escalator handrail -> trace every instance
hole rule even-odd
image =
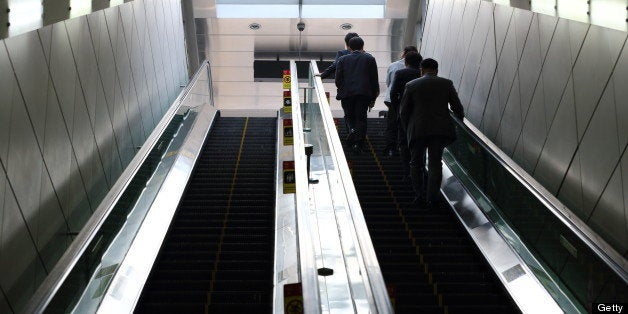
[[[360,252],[359,256],[366,271],[365,277],[368,279],[363,282],[367,287],[367,291],[371,292],[378,313],[392,313],[393,309],[375,251],[362,210],[340,139],[336,130],[331,108],[326,96],[324,87],[320,76],[313,77],[314,90],[318,99],[317,103],[320,109],[322,122],[325,127],[325,132],[329,142],[329,147],[344,187],[344,192],[349,206],[351,217],[355,230],[355,236],[358,240]],[[310,64],[311,73],[319,73],[316,61],[312,60]]]
[[[209,70],[209,62],[205,59],[188,84],[179,94],[163,117],[151,133],[145,142],[108,192],[92,215],[65,252],[31,298],[25,309],[25,313],[42,313],[51,301],[99,231],[102,226],[139,170],[165,130],[180,108],[183,102],[190,93],[193,86],[203,72]],[[209,101],[213,107],[213,98]],[[208,78],[210,85],[212,79]]]
[[[291,100],[294,142],[293,140],[294,156],[295,180],[296,189],[295,198],[295,202],[297,226],[297,235],[299,267],[302,286],[304,313],[320,313],[321,309],[318,281],[317,265],[314,253],[314,243],[309,228],[308,218],[309,206],[309,187],[307,175],[307,166],[305,156],[305,141],[303,131],[301,112],[301,104],[299,96],[299,86],[296,62],[291,59],[290,64],[291,86]]]
[[[503,152],[483,134],[472,123],[465,118],[463,122],[456,118],[452,114],[452,118],[458,127],[474,139],[478,143],[503,167],[527,189],[531,193],[556,217],[567,227],[590,249],[624,281],[628,283],[628,260],[625,258],[578,217],[569,210],[566,206],[544,187]]]

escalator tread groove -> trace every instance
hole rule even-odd
[[[368,119],[368,139],[365,151],[358,155],[352,152],[344,140],[347,133],[341,118],[337,128],[349,163],[352,167],[351,173],[385,282],[393,291],[395,313],[520,313],[473,242],[449,209],[441,208],[433,212],[422,212],[403,209],[404,203],[409,203],[415,197],[411,185],[403,182],[403,170],[398,157],[385,157],[382,153],[385,141],[385,119]]]
[[[185,192],[137,306],[135,313],[268,313],[272,311],[274,220],[274,187],[276,128],[276,118],[235,118],[218,117],[207,138]]]

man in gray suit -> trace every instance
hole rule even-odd
[[[432,59],[426,59],[421,62],[421,71],[422,77],[411,81],[406,84],[404,94],[400,106],[400,118],[407,135],[408,145],[411,152],[411,158],[410,165],[413,188],[417,196],[411,206],[433,208],[438,205],[440,184],[442,180],[442,156],[444,148],[456,139],[455,127],[450,114],[449,106],[456,118],[462,120],[464,116],[464,110],[451,80],[443,78],[437,76],[438,70],[438,63]],[[428,156],[428,168],[427,192],[424,197],[422,191],[425,187],[425,154],[427,150]]]

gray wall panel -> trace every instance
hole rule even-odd
[[[534,170],[534,177],[552,193],[557,193],[564,175],[568,168],[571,158],[576,150],[578,144],[577,141],[575,110],[573,92],[566,92],[559,105],[556,116],[552,122],[540,157],[537,166]],[[571,77],[566,85],[569,90],[573,90],[573,83]]]
[[[460,89],[460,86],[468,49],[470,45],[475,27],[481,1],[479,0],[467,0],[465,6],[464,12],[461,24],[461,30],[456,41],[455,50],[454,48],[452,67],[450,77],[457,89]],[[424,38],[430,37],[428,36]]]
[[[12,106],[10,105],[14,102],[14,98],[21,97],[17,84],[14,79],[14,76],[6,50],[4,43],[0,44],[0,160],[5,160],[8,158],[9,140],[10,121]]]
[[[508,6],[496,5],[493,13],[495,32],[494,37],[495,44],[495,48],[497,52],[498,59],[502,50],[505,38],[507,33],[510,29],[511,20],[513,15],[514,8]]]
[[[0,312],[3,313],[14,313],[6,299],[3,291],[0,291]],[[1,227],[1,223],[0,221],[0,225]]]
[[[596,208],[592,213],[588,222],[596,231],[610,242],[614,247],[618,248],[618,252],[625,252],[628,248],[628,234],[625,219],[624,192],[623,187],[621,167],[617,167],[612,175]]]
[[[451,73],[454,53],[456,44],[458,40],[461,29],[462,23],[458,22],[459,23],[449,23],[449,29],[446,35],[444,50],[439,59],[439,75],[446,77],[451,79]],[[467,1],[464,0],[460,1],[454,1],[450,21],[462,21]]]
[[[48,75],[48,71],[41,44],[36,31],[6,39],[5,43],[15,72],[24,98],[27,106],[29,115],[34,127],[35,134],[41,146],[45,125],[46,115],[46,108],[48,105],[48,97],[47,93],[49,81]]]
[[[465,63],[464,70],[459,88],[459,96],[464,107],[468,111],[472,95],[476,81],[482,58],[482,54],[485,50],[485,45],[488,37],[489,29],[493,24],[492,18],[493,4],[485,1],[481,1],[476,23],[473,34],[467,54]]]
[[[580,143],[579,152],[581,156],[581,160],[583,205],[583,211],[587,216],[593,209],[620,158],[621,151],[618,148],[618,130],[615,121],[615,110],[614,95],[612,89],[607,89],[597,109],[585,134]]]
[[[626,87],[626,82],[628,82],[628,49],[625,44],[614,70],[608,88],[612,88],[614,90],[616,111],[617,115],[616,119],[618,128],[619,147],[621,151],[628,142],[628,90]]]
[[[628,233],[628,155],[625,150],[621,160],[620,166],[622,173],[622,185],[623,189],[622,191],[624,202],[624,224],[626,229],[625,232]],[[628,242],[624,241],[624,247],[623,253],[620,249],[620,254],[623,254],[625,258],[628,254],[628,248],[625,247]],[[621,235],[619,235],[615,238],[621,238]]]
[[[544,100],[547,119],[546,121],[550,124],[553,119],[562,96],[568,93],[573,93],[572,89],[565,90],[566,84],[571,74],[572,67],[578,54],[579,50],[575,49],[578,45],[571,42],[578,41],[582,44],[588,25],[581,23],[561,19],[559,21],[552,41],[542,70],[544,90]]]
[[[497,83],[493,79],[495,72],[497,62],[496,49],[494,37],[495,26],[493,19],[493,15],[492,13],[487,16],[487,21],[483,21],[488,24],[488,35],[481,53],[481,59],[478,72],[473,84],[473,90],[469,106],[466,114],[470,120],[474,122],[478,125],[481,125],[482,117],[485,110],[491,89],[495,88]],[[495,105],[487,105],[492,109],[489,111],[493,112]],[[493,102],[497,100],[496,97],[491,97]]]
[[[519,82],[516,76],[514,83],[500,122],[498,133],[496,138],[496,142],[503,151],[510,156],[512,156],[515,150],[517,140],[521,132],[523,125],[523,120],[522,118],[523,114],[521,108],[519,88]]]
[[[38,30],[4,40],[0,44],[0,165],[0,293],[0,313],[10,306],[18,313],[53,266],[72,240],[71,234],[79,231],[135,154],[137,146],[142,145],[180,90],[179,85],[187,80],[187,74],[180,6],[177,0],[159,1],[136,1],[109,9],[107,15],[102,11],[47,26]],[[150,21],[146,16],[145,2],[151,6]]]
[[[32,236],[30,235],[17,202],[12,193],[9,184],[5,184],[4,201],[0,241],[1,241],[2,254],[0,254],[0,268],[3,272],[0,278],[0,284],[5,292],[9,302],[16,311],[22,308],[41,281],[40,274],[44,271],[44,267],[38,255]],[[0,175],[4,178],[6,174],[2,171]]]
[[[523,128],[518,140],[515,150],[520,152],[516,154],[514,159],[527,171],[532,173],[536,165],[544,143],[547,136],[547,126],[543,99],[544,91],[542,84],[538,84],[524,119]]]
[[[585,131],[602,93],[608,81],[610,75],[615,65],[622,47],[626,39],[626,32],[608,29],[598,26],[592,25],[589,30],[573,70],[577,116],[578,134],[579,139],[581,139]]]
[[[445,46],[447,38],[449,35],[449,30],[452,23],[450,23],[454,4],[454,0],[444,0],[439,21],[438,28],[438,35],[434,42],[434,48],[432,52],[432,57],[439,61],[443,61],[443,57],[446,46]]]
[[[428,11],[426,23],[425,32],[427,33],[434,34],[431,36],[427,36],[423,38],[421,50],[422,50],[422,55],[426,57],[426,58],[432,55],[434,48],[434,41],[436,41],[438,36],[438,27],[440,19],[441,9],[443,4],[442,1],[429,1],[428,6]]]

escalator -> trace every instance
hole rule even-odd
[[[267,313],[272,311],[274,226],[276,118],[232,118],[218,117],[214,123],[205,143],[178,209],[135,311],[139,313]]]
[[[386,283],[389,287],[396,313],[520,313],[505,291],[488,264],[467,233],[449,208],[442,208],[428,212],[403,208],[415,197],[410,182],[403,182],[403,169],[398,157],[386,157],[379,152],[384,146],[385,119],[369,119],[367,139],[364,152],[357,155],[342,141],[348,162],[352,165],[352,176],[373,243]],[[345,140],[347,133],[345,127],[338,127],[340,138]]]

